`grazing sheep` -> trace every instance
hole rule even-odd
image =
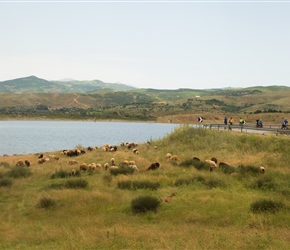
[[[157,146],[154,146],[154,150],[157,150],[158,149]]]
[[[27,167],[31,166],[30,165],[30,162],[27,160],[24,161],[24,162]]]
[[[113,158],[111,158],[111,163],[114,164],[115,163],[115,159]]]
[[[132,160],[127,162],[129,163],[127,164],[131,165],[135,165],[135,161]]]
[[[125,146],[125,144],[126,143],[122,142],[120,144],[121,147]]]
[[[16,164],[16,166],[23,166],[24,164],[25,163],[21,160],[18,160]]]
[[[167,153],[166,156],[167,159],[169,159],[173,156],[172,155],[171,153]]]
[[[45,159],[41,158],[37,160],[38,165],[39,164],[43,164],[45,161]]]
[[[137,166],[135,165],[129,165],[129,167],[133,169],[135,171],[139,172],[139,170]]]
[[[219,165],[219,167],[227,167],[231,166],[229,163],[225,162],[220,162]]]
[[[199,161],[201,160],[197,157],[193,157],[193,160],[195,161]]]
[[[70,165],[78,164],[79,163],[75,160],[70,160],[69,162],[69,166]]]
[[[89,166],[85,163],[82,163],[80,166],[80,170],[86,171],[88,167]]]
[[[152,163],[148,168],[147,171],[150,170],[155,170],[159,168],[160,166],[160,165],[157,161],[156,163]]]
[[[110,167],[109,163],[105,163],[104,166],[105,171],[106,170]]]
[[[218,167],[217,166],[217,165],[214,161],[210,160],[206,160],[206,162],[210,164],[210,172],[211,172]]]
[[[54,155],[49,155],[49,158],[56,160],[60,160],[58,159],[60,158]]]
[[[175,193],[172,193],[170,196],[160,197],[161,201],[168,202],[172,199],[173,196],[175,196]]]
[[[118,169],[119,167],[115,165],[111,166],[109,166],[110,171],[112,169]]]
[[[102,169],[102,164],[98,163],[96,165],[97,170],[98,169]]]
[[[38,158],[39,159],[43,158],[43,154],[40,154]]]
[[[217,165],[218,160],[217,162],[217,158],[213,157],[212,156],[211,161],[214,161]]]
[[[172,155],[169,159],[172,161],[178,161],[178,156],[176,155]]]
[[[259,170],[260,168],[260,173],[263,174],[265,173],[265,168],[261,166],[260,166]]]
[[[90,146],[88,147],[87,148],[88,151],[93,151],[94,149],[94,148]]]
[[[76,169],[72,169],[71,172],[71,176],[75,176],[76,174]]]

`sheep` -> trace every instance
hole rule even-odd
[[[135,171],[139,172],[139,170],[137,166],[135,165],[129,165],[129,167],[133,169]]]
[[[157,146],[154,146],[154,150],[157,150],[158,149]]]
[[[172,155],[169,159],[173,161],[178,161],[178,156],[176,155]]]
[[[31,166],[30,165],[30,162],[27,160],[24,161],[24,162],[27,167]]]
[[[212,172],[216,167],[217,169],[217,163],[216,165],[215,161],[210,160],[206,160],[207,164],[208,162],[210,166],[210,172]]]
[[[49,158],[56,160],[60,160],[58,159],[60,158],[54,155],[49,155]]]
[[[148,168],[147,171],[150,170],[155,170],[159,168],[160,166],[160,165],[157,161],[156,163],[152,163]]]
[[[38,158],[39,159],[43,158],[43,154],[40,154]]]
[[[96,165],[97,170],[98,169],[102,169],[102,164],[98,163]]]
[[[260,166],[259,170],[260,168],[260,173],[263,174],[265,173],[265,168],[261,166]]]
[[[75,176],[76,174],[76,169],[72,169],[71,172],[71,176]]]
[[[193,157],[193,161],[199,161],[201,160],[197,157]]]
[[[104,166],[105,171],[106,170],[110,167],[109,163],[105,163]]]
[[[170,196],[160,197],[161,201],[168,202],[172,199],[173,196],[175,196],[175,193],[172,193]]]
[[[89,166],[85,163],[82,163],[80,166],[80,170],[86,171],[88,167]]]
[[[111,158],[111,163],[114,164],[115,163],[115,159],[113,158]]]
[[[135,161],[132,160],[127,162],[129,163],[127,164],[131,165],[135,165]]]
[[[138,150],[135,148],[132,150],[134,154],[139,154]]]
[[[70,165],[78,164],[79,163],[75,160],[70,160],[69,162],[69,166]]]
[[[41,158],[37,160],[38,165],[39,164],[43,164],[45,161],[45,159]]]
[[[166,156],[167,159],[169,159],[173,156],[172,155],[171,153],[167,153]]]
[[[16,166],[23,166],[24,164],[25,163],[21,160],[18,160],[16,164]]]
[[[214,161],[217,165],[218,160],[217,162],[217,158],[213,157],[212,156],[211,161]]]

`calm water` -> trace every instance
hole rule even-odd
[[[136,142],[140,144],[152,139],[159,139],[172,132],[179,124],[150,123],[120,122],[98,122],[76,121],[0,121],[0,155],[6,154],[10,155],[17,154],[27,154],[45,152],[49,152],[59,150],[75,148],[77,145],[81,145],[85,148],[89,146],[101,146],[106,143],[113,145],[118,145],[122,142]]]

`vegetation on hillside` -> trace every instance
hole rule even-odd
[[[101,146],[94,150],[82,149],[86,152],[72,158],[57,152],[41,152],[48,157],[51,153],[60,159],[37,164],[39,154],[29,155],[0,157],[0,204],[1,214],[0,247],[6,249],[127,249],[287,249],[290,243],[289,233],[290,221],[290,173],[289,169],[290,151],[290,141],[288,136],[281,136],[244,134],[226,130],[220,131],[205,129],[197,129],[187,125],[183,125],[161,139],[145,144],[136,145],[139,154],[134,154],[132,148],[120,145],[115,152],[104,151]],[[124,171],[116,175],[103,169],[79,171],[80,163],[110,163],[113,157],[116,165],[123,166],[125,160],[134,161],[139,170],[133,173]],[[210,172],[210,165],[205,161],[213,157],[226,164]],[[20,160],[27,160],[31,163],[30,167],[15,165]],[[147,170],[150,165],[156,162],[160,163],[160,167],[154,170]],[[76,160],[78,165],[68,165],[69,160]],[[159,197],[170,197],[169,201],[165,202]],[[266,169],[263,175],[260,171],[260,165]],[[74,175],[70,174],[73,168],[77,170]],[[177,157],[167,158],[167,153]],[[194,156],[200,160],[193,160]]]

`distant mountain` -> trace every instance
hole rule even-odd
[[[33,76],[28,76],[30,77],[19,78],[11,80],[0,82],[0,92],[11,93],[25,93],[29,92],[36,93],[83,93],[96,90],[109,89],[119,91],[124,91],[137,89],[135,88],[124,84],[118,83],[106,83],[102,81],[98,80],[86,81],[79,81],[71,79],[67,79],[56,81],[50,81]]]

